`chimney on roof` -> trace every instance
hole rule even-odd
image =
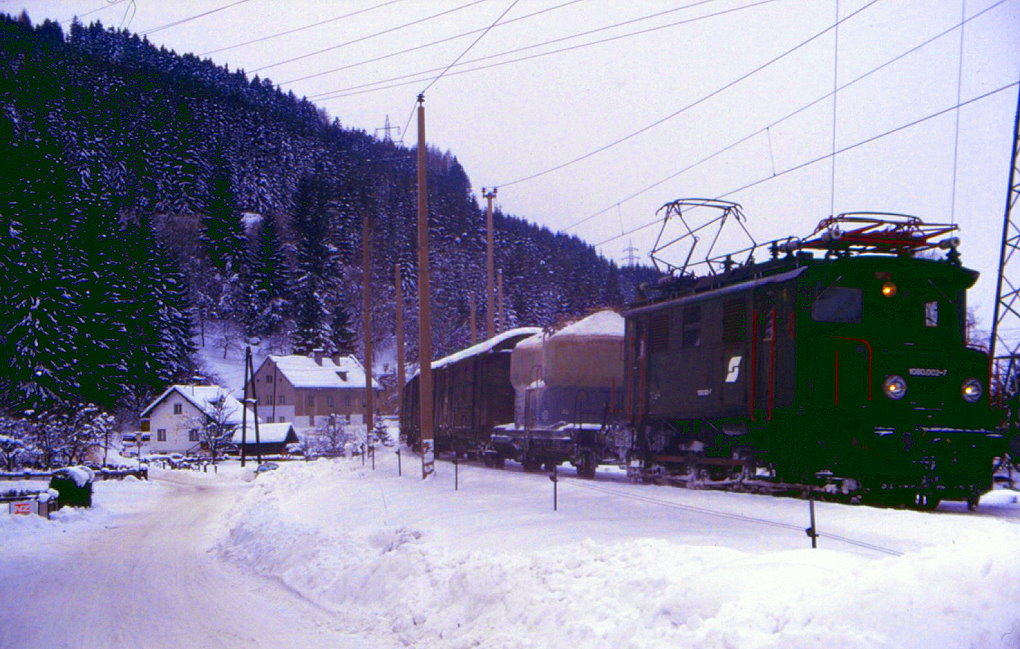
[[[317,365],[322,366],[322,361],[324,354],[324,350],[321,348],[317,348],[312,350],[312,356],[315,361]]]
[[[340,365],[340,361],[341,355],[339,352],[336,352],[331,355],[331,359],[334,364],[338,366]]]

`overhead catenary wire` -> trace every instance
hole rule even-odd
[[[487,28],[459,55],[437,76],[431,82],[418,94],[423,95],[436,83],[464,56],[510,11],[516,6],[519,0],[513,0],[509,6],[499,15],[493,23]]]
[[[959,139],[960,117],[958,110],[955,117],[954,149],[953,154],[953,174],[951,190],[951,204],[950,223],[955,224],[956,193],[957,191],[957,175],[959,155]],[[956,97],[957,103],[961,101],[962,87],[962,79],[965,37],[965,31],[962,25],[961,26],[959,37],[959,42]],[[961,21],[966,17],[966,0],[961,0]]]
[[[488,28],[479,28],[419,45],[334,68],[284,81],[280,84],[288,84],[306,80],[384,60],[462,38],[476,33],[484,31]],[[517,17],[500,23],[497,27],[501,27],[569,6],[587,0],[569,0],[560,4]],[[314,99],[319,95],[312,95],[309,99]]]
[[[828,159],[833,155],[838,155],[941,116],[963,107],[980,101],[1020,85],[1020,81],[1015,81],[967,100],[910,122],[888,130],[839,149],[834,152],[823,155],[788,168],[714,197],[715,200],[724,198],[764,183],[787,174],[800,170]],[[661,223],[661,219],[656,219],[616,236],[609,237],[595,244],[595,246],[601,246],[626,236],[640,231]]]
[[[831,133],[831,149],[833,154],[831,158],[830,183],[830,214],[835,215],[835,209],[837,162],[835,154],[838,123],[837,119],[838,97],[839,39],[839,0],[834,0],[835,8],[836,28],[834,34],[833,77]]]
[[[640,30],[508,60],[496,62],[450,73],[449,76],[467,74],[505,65],[522,62],[602,44],[666,29],[728,14],[779,1],[780,0],[760,0],[750,4],[696,17],[673,22]],[[582,37],[682,10],[713,2],[719,0],[700,0],[694,3],[594,29],[525,46],[461,62],[461,66],[471,65],[483,61],[506,56]],[[325,92],[308,97],[312,99],[325,100],[385,90],[419,83],[430,74],[441,68],[431,68],[411,73]],[[383,85],[394,81],[399,81],[390,85]]]
[[[204,12],[181,19],[147,30],[141,32],[142,35],[147,35],[193,21],[241,4],[248,2],[250,0],[235,0],[237,1]]]
[[[590,214],[564,227],[563,231],[568,231],[610,211],[619,203],[624,203],[644,194],[681,175],[762,134],[771,135],[769,130],[811,108],[832,96],[834,92],[828,92],[775,120],[766,126],[734,141],[673,173],[642,188],[597,211]],[[961,28],[965,24],[975,20],[1011,0],[1000,0],[981,11],[929,38],[838,87],[837,91],[842,91],[858,83]],[[772,164],[772,174],[776,175],[774,158]]]
[[[668,115],[650,124],[577,157],[541,171],[508,182],[500,183],[500,187],[508,187],[538,178],[585,160],[638,136],[668,121],[701,104],[757,74],[794,53],[823,36],[834,29],[840,24],[858,16],[880,0],[872,0],[834,24],[815,34],[782,53],[759,65],[755,68]]]
[[[345,42],[293,57],[254,69],[250,72],[257,72],[316,56],[320,54],[338,49],[397,31],[401,29],[426,22],[470,7],[479,4],[486,0],[472,0],[468,3],[393,27],[389,28]]]
[[[288,35],[365,13],[397,3],[407,1],[405,0],[387,0],[378,4],[362,9],[299,27],[283,31],[253,39],[232,45],[222,47],[204,52],[198,56],[205,56],[234,49]]]

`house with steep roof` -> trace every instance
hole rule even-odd
[[[324,423],[332,415],[342,417],[346,422],[363,424],[366,390],[366,373],[363,366],[354,356],[326,355],[319,349],[309,355],[268,356],[257,368],[249,384],[249,394],[254,394],[257,400],[259,416],[270,423],[291,422],[297,427],[313,427]],[[383,386],[373,378],[372,387],[377,398],[381,393]]]
[[[219,386],[191,385],[172,385],[141,412],[141,433],[150,433],[150,453],[195,453],[201,449],[200,433],[203,426],[210,421],[220,420],[231,425],[241,426],[243,413],[242,404],[225,389]],[[248,408],[247,415],[248,421],[254,421],[256,415]],[[224,401],[219,405],[221,397]]]

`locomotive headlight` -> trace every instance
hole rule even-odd
[[[961,393],[964,400],[970,403],[975,403],[980,399],[983,393],[983,386],[979,380],[972,378],[966,380],[961,387]]]
[[[895,296],[897,292],[897,288],[896,284],[890,281],[887,281],[883,283],[881,290],[883,296],[889,298]]]
[[[886,378],[882,385],[883,391],[888,398],[895,400],[901,399],[906,395],[907,387],[905,381],[901,376],[893,375]]]

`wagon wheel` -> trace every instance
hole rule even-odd
[[[579,454],[577,469],[577,473],[578,477],[588,479],[594,478],[596,472],[597,460],[593,451],[584,451]]]
[[[529,452],[523,459],[522,463],[525,472],[537,472],[541,470],[542,462]]]

